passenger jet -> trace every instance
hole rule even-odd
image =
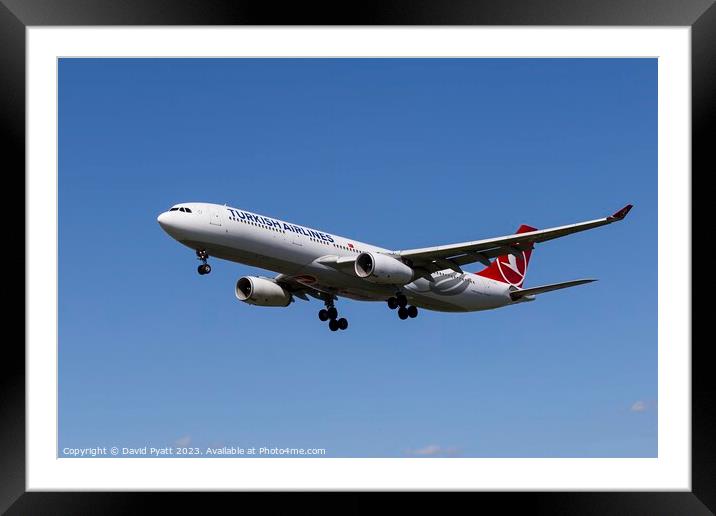
[[[317,313],[320,321],[327,321],[331,331],[348,329],[348,319],[339,318],[335,303],[339,296],[362,301],[383,301],[404,320],[418,316],[418,308],[447,312],[468,312],[492,309],[534,300],[536,295],[596,281],[592,279],[581,279],[528,288],[523,287],[526,272],[535,244],[620,221],[625,217],[633,206],[629,204],[609,217],[541,230],[522,224],[514,234],[467,242],[407,250],[389,250],[333,234],[224,205],[191,202],[178,204],[158,216],[160,227],[178,242],[194,250],[199,260],[198,273],[203,276],[210,272],[209,256],[267,269],[278,273],[275,277],[247,276],[239,278],[235,286],[235,297],[247,304],[269,307],[286,307],[297,298],[308,301],[310,296],[322,301],[326,306]],[[463,266],[478,262],[485,268],[473,273],[464,271]]]

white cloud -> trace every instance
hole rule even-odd
[[[191,442],[191,437],[188,435],[181,437],[176,440],[174,442],[176,446],[184,447],[189,445]]]
[[[631,407],[631,411],[634,412],[642,412],[646,411],[647,407],[646,403],[643,401],[639,400],[639,401],[634,402]]]
[[[429,456],[438,454],[441,450],[441,446],[432,444],[434,445],[429,445],[419,449],[413,451],[412,454],[417,455],[425,455]]]
[[[413,450],[408,450],[406,454],[417,456],[449,456],[458,454],[459,452],[458,448],[452,447],[443,447],[439,445],[434,444],[430,444],[421,448]]]

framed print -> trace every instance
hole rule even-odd
[[[1,87],[12,169],[25,172],[26,347],[9,346],[4,392],[2,508],[10,514],[84,512],[88,502],[106,512],[145,503],[152,491],[350,491],[353,508],[370,507],[373,491],[458,491],[502,498],[519,491],[530,509],[705,514],[714,509],[712,386],[702,340],[691,338],[691,169],[705,168],[712,116],[714,7],[708,2],[644,7],[627,1],[615,9],[560,2],[502,6],[469,1],[450,6],[387,3],[348,19],[331,11],[270,13],[246,4],[215,2],[166,8],[152,1],[135,7],[3,1],[0,9],[5,67]]]

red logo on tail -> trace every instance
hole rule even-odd
[[[516,287],[521,287],[524,281],[532,250],[531,246],[528,250],[520,251],[515,254],[508,254],[497,257],[487,268],[477,273],[477,275],[512,285]],[[521,225],[516,234],[536,231],[536,228],[525,225]],[[515,245],[520,244],[517,241]]]
[[[524,251],[518,256],[511,254],[498,257],[495,261],[503,281],[515,286],[521,286],[524,281],[528,259]]]

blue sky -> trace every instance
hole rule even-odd
[[[64,447],[117,446],[264,446],[324,448],[333,457],[637,457],[657,455],[657,61],[653,59],[217,59],[205,60],[61,59],[59,66],[59,446]],[[384,304],[341,300],[338,309],[351,322],[348,331],[333,333],[316,318],[320,303],[298,301],[286,309],[251,307],[236,300],[232,292],[237,277],[266,271],[213,259],[211,275],[198,276],[194,254],[165,235],[156,222],[157,215],[180,200],[223,203],[398,250],[505,235],[524,223],[542,228],[605,216],[629,202],[636,206],[624,222],[536,246],[525,287],[585,277],[599,278],[597,283],[540,296],[536,302],[485,312],[452,315],[422,310],[418,319],[402,321]]]

